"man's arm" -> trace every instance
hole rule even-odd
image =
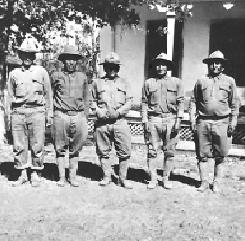
[[[239,106],[240,102],[238,97],[236,84],[234,79],[232,77],[231,82],[231,91],[229,97],[229,106],[231,110],[231,117],[230,124],[232,131],[234,131],[237,124],[237,117],[239,113]]]
[[[133,98],[131,91],[130,85],[129,82],[126,82],[126,100],[125,104],[120,107],[117,111],[118,111],[120,116],[125,116],[130,110],[132,106]]]
[[[148,80],[145,80],[143,85],[142,92],[142,121],[143,123],[147,123],[148,121],[148,105],[149,89],[149,85],[147,81]]]
[[[51,119],[53,116],[53,94],[52,92],[50,78],[48,72],[44,69],[43,68],[43,73],[44,89],[45,107],[47,121],[51,124]]]
[[[194,91],[193,89],[191,97],[190,99],[189,108],[190,121],[191,125],[191,128],[194,132],[196,128],[196,106],[197,90],[197,82],[194,87]]]

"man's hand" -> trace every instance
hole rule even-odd
[[[176,120],[171,132],[173,136],[176,136],[180,130],[181,126],[180,127],[181,119],[180,118],[176,118]]]
[[[110,113],[109,118],[112,119],[118,119],[120,115],[119,111],[113,109],[109,111]]]
[[[192,132],[196,132],[196,122],[195,121],[191,121],[190,126]]]
[[[148,122],[144,122],[143,124],[144,134],[144,138],[146,145],[148,143],[149,139],[149,123]]]
[[[236,120],[235,118],[231,120],[228,126],[227,135],[229,137],[230,137],[234,134],[235,128],[236,130],[237,118]]]
[[[97,108],[96,111],[96,115],[98,119],[100,119],[104,120],[108,118],[108,111],[104,108]]]
[[[52,125],[53,123],[53,117],[51,115],[47,115],[45,118],[46,127],[48,127]]]

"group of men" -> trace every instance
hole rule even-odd
[[[100,161],[103,175],[100,185],[105,187],[111,182],[112,168],[109,160],[113,142],[119,162],[119,176],[118,185],[129,189],[133,187],[127,179],[127,163],[131,153],[131,138],[130,129],[125,117],[131,108],[133,99],[129,82],[118,75],[120,68],[119,56],[115,53],[108,54],[102,64],[105,73],[104,77],[93,80],[91,95],[89,95],[87,75],[76,70],[77,61],[82,58],[76,47],[67,45],[57,58],[65,64],[63,70],[55,72],[50,76],[43,67],[34,64],[36,50],[34,46],[27,46],[19,48],[19,56],[22,61],[22,66],[13,70],[10,74],[8,86],[11,108],[11,119],[13,138],[14,162],[15,168],[20,170],[20,176],[13,186],[19,186],[28,181],[26,169],[31,167],[31,185],[35,187],[40,186],[40,172],[43,168],[45,125],[54,125],[54,144],[59,174],[59,181],[57,185],[61,187],[65,186],[65,158],[66,150],[69,149],[69,181],[71,186],[78,187],[79,183],[76,178],[76,172],[78,167],[79,153],[81,151],[88,134],[88,127],[87,120],[89,108],[96,114],[95,129],[96,151]],[[203,192],[209,189],[208,172],[207,164],[210,158],[215,158],[213,191],[218,191],[221,178],[221,166],[229,149],[228,140],[236,126],[238,110],[238,101],[235,80],[223,74],[224,64],[226,60],[220,51],[216,51],[203,61],[208,67],[208,75],[198,80],[195,86],[190,106],[190,113],[191,127],[195,135],[197,156],[200,169],[201,183],[199,190]],[[169,177],[177,143],[181,120],[184,114],[184,84],[180,79],[168,76],[168,71],[172,69],[174,64],[165,53],[161,53],[151,62],[155,71],[155,77],[145,80],[142,92],[142,119],[146,143],[148,147],[148,167],[150,179],[147,188],[152,189],[158,185],[158,178],[156,164],[158,149],[161,146],[164,154],[163,165],[163,187],[169,190],[172,186]],[[28,146],[30,146],[32,161],[31,166],[27,163]]]

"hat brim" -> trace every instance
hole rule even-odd
[[[222,58],[205,58],[204,60],[203,58],[203,63],[206,64],[212,63],[213,62],[218,61],[222,63],[224,63],[228,61],[228,59]]]
[[[173,69],[174,65],[173,61],[164,59],[155,59],[152,61],[152,65],[155,66],[159,64],[160,63],[162,63],[166,65],[169,69]]]
[[[102,63],[98,64],[100,65],[121,65],[121,63],[115,63],[104,62]]]
[[[18,52],[29,53],[37,53],[41,51],[32,50],[28,50],[18,49]]]
[[[76,60],[81,59],[84,57],[80,54],[76,54],[68,53],[61,53],[58,58],[58,60],[62,61],[66,59],[68,59],[68,55],[70,59],[71,56],[73,56]]]

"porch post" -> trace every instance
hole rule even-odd
[[[168,56],[172,61],[173,57],[174,46],[175,28],[175,15],[176,17],[175,11],[168,11],[167,14],[167,46],[167,54]],[[168,75],[171,76],[171,71],[168,71]]]

